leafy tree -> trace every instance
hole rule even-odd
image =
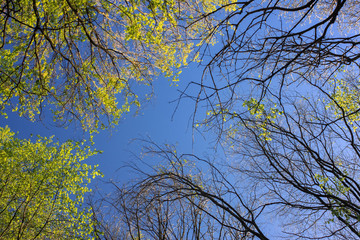
[[[87,186],[91,179],[100,174],[98,170],[82,162],[86,158],[96,154],[96,151],[81,147],[81,143],[69,142],[61,144],[54,142],[52,138],[40,138],[36,141],[17,139],[8,127],[0,128],[0,167],[1,171],[0,182],[0,239],[91,239],[94,235],[94,228],[91,218],[91,213],[89,209],[82,206],[84,194],[90,191]]]

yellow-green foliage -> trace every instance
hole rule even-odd
[[[215,106],[220,109],[213,109],[206,112],[207,117],[204,121],[204,123],[197,123],[194,127],[206,126],[210,125],[213,117],[215,117],[222,122],[222,126],[221,131],[226,132],[227,142],[232,149],[233,140],[231,139],[236,139],[240,128],[245,127],[250,128],[254,130],[259,133],[260,138],[267,141],[271,141],[270,133],[269,129],[272,129],[271,124],[275,123],[275,119],[279,116],[283,115],[283,112],[278,109],[276,104],[274,104],[274,107],[267,107],[254,98],[250,98],[250,100],[245,100],[242,105],[242,106],[246,108],[249,115],[244,119],[245,115],[240,116],[236,111],[231,111],[228,109],[221,108],[219,104]],[[241,119],[242,117],[242,121],[238,121]]]
[[[340,196],[344,195],[346,196],[350,189],[344,185],[345,176],[340,179],[334,177],[330,181],[328,177],[324,177],[323,175],[319,174],[315,174],[314,177],[318,184],[321,189],[326,193],[331,195],[332,196],[340,197]],[[349,220],[351,214],[352,214],[351,210],[352,209],[345,206],[342,206],[342,204],[339,200],[330,199],[331,205],[331,210],[330,208],[331,214],[335,217],[341,217],[347,219],[345,220]],[[327,222],[331,222],[335,220],[332,218],[327,221]]]
[[[93,226],[91,220],[91,212],[82,206],[84,194],[90,190],[87,186],[91,179],[100,174],[97,169],[81,162],[86,158],[97,153],[79,143],[69,141],[62,144],[54,142],[52,138],[39,138],[34,142],[30,140],[21,140],[14,137],[14,133],[7,127],[0,129],[0,167],[1,171],[0,178],[0,239],[91,239],[93,235]]]
[[[226,12],[231,12],[241,9],[237,7],[237,3],[238,4],[236,0],[202,0],[202,3],[204,7],[204,12],[209,13],[215,11],[220,7],[218,6],[223,6]]]
[[[245,100],[243,104],[244,108],[246,106],[251,115],[255,116],[255,123],[252,127],[257,129],[260,131],[260,135],[264,140],[271,141],[270,133],[268,129],[269,127],[268,125],[274,122],[278,115],[282,115],[282,112],[277,109],[275,104],[275,108],[271,108],[267,111],[266,112],[264,104],[259,103],[256,99],[252,98],[250,100],[246,101]]]
[[[360,114],[359,110],[360,106],[360,92],[356,84],[353,86],[346,81],[339,79],[341,80],[335,80],[331,83],[334,88],[331,94],[333,101],[327,105],[327,109],[330,109],[334,111],[336,117],[340,118],[345,117],[345,118],[351,126],[357,121],[360,120]],[[353,126],[354,132],[357,127]]]

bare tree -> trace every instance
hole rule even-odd
[[[359,168],[358,161],[359,157],[358,112],[358,101],[353,102],[354,96],[358,96],[357,85],[349,85],[344,81],[338,81],[320,88],[308,84],[306,89],[310,92],[307,96],[304,91],[297,91],[293,90],[289,93],[284,93],[281,99],[277,98],[267,99],[267,104],[259,104],[256,100],[252,106],[248,101],[245,107],[249,110],[247,114],[226,113],[217,115],[224,119],[228,118],[230,122],[217,126],[224,139],[223,144],[227,146],[232,154],[231,168],[240,175],[244,174],[251,179],[254,185],[261,186],[262,191],[266,192],[262,201],[272,205],[278,213],[287,216],[288,221],[286,225],[288,233],[297,237],[310,238],[356,239],[360,236],[358,231],[359,223]],[[239,111],[247,112],[239,107]]]
[[[162,148],[151,142],[147,152],[163,160],[160,167],[155,167],[153,172],[147,173],[138,168],[134,168],[143,177],[134,184],[127,187],[121,187],[117,185],[112,198],[105,197],[91,203],[94,210],[95,219],[98,223],[99,229],[103,234],[99,239],[148,239],[268,239],[257,224],[257,220],[262,211],[261,207],[255,208],[253,199],[243,197],[240,190],[228,180],[226,175],[219,170],[210,160],[200,159],[193,155],[178,155],[174,147],[168,146]],[[206,165],[207,172],[202,172],[203,168],[199,168],[194,164]],[[110,206],[110,212],[103,210]]]
[[[352,139],[354,125],[350,125],[348,118],[344,116],[337,118],[328,109],[328,104],[321,101],[311,101],[303,98],[295,102],[288,102],[291,109],[283,108],[278,117],[264,113],[260,118],[257,114],[249,114],[248,118],[233,117],[239,122],[237,128],[221,129],[228,139],[222,144],[230,149],[228,159],[202,159],[191,154],[177,154],[174,148],[160,147],[152,143],[149,151],[162,161],[160,167],[156,167],[153,172],[145,172],[136,167],[143,178],[130,187],[118,188],[116,198],[109,201],[116,211],[112,216],[120,216],[123,236],[131,234],[133,240],[138,236],[153,239],[269,239],[281,237],[288,239],[359,239],[359,187],[358,140]],[[103,225],[103,232],[109,232],[113,223],[107,226],[98,218]],[[283,231],[274,233],[269,228],[270,224]]]

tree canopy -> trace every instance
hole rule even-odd
[[[0,184],[0,239],[91,239],[94,235],[94,231],[91,210],[82,206],[84,199],[84,194],[90,191],[87,186],[93,178],[100,174],[96,168],[81,162],[88,157],[98,152],[82,147],[80,143],[68,142],[61,144],[54,142],[53,138],[39,138],[35,141],[17,139],[9,128],[0,128],[0,167],[1,171]]]

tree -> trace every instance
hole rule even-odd
[[[202,45],[203,60],[210,59],[205,66],[204,77],[201,81],[191,83],[201,89],[195,98],[197,107],[193,125],[200,131],[216,131],[218,141],[228,154],[226,159],[207,160],[191,155],[178,155],[163,147],[157,151],[169,167],[162,172],[153,171],[144,175],[147,183],[160,189],[164,192],[159,198],[163,201],[174,195],[184,200],[189,196],[197,196],[211,206],[204,209],[196,203],[189,203],[219,223],[222,229],[232,230],[238,235],[232,239],[271,239],[273,232],[266,230],[267,220],[282,216],[271,224],[281,226],[283,232],[275,233],[287,239],[359,239],[360,214],[359,160],[360,155],[359,120],[360,103],[358,57],[359,31],[357,17],[353,14],[360,5],[355,1],[269,1],[235,2],[217,7],[208,13],[199,15],[197,19],[205,19],[211,16],[219,20],[208,36],[217,39],[221,48],[214,48],[207,44]],[[179,168],[171,163],[193,159],[201,180],[197,181],[185,166]],[[218,14],[225,6],[234,8],[225,15]],[[205,105],[207,114],[200,108]],[[223,211],[225,215],[218,215],[218,211]]]
[[[239,179],[249,178],[248,189],[256,195],[259,206],[282,215],[286,219],[283,224],[287,238],[314,239],[357,239],[359,235],[359,180],[358,162],[359,154],[358,115],[360,107],[358,99],[359,89],[358,59],[359,53],[357,46],[359,34],[356,21],[351,11],[358,6],[346,1],[318,1],[286,2],[264,1],[258,4],[254,1],[248,1],[237,14],[227,17],[227,22],[218,27],[233,34],[224,35],[222,49],[215,54],[207,66],[211,82],[203,81],[197,102],[206,101],[208,107],[206,119],[196,124],[203,129],[213,129],[218,133],[219,141],[231,156],[229,166]],[[216,66],[223,77],[223,82],[216,78]],[[231,33],[231,27],[236,28]]]
[[[177,154],[176,149],[172,146],[161,147],[151,142],[147,149],[147,154],[154,155],[162,161],[158,166],[153,167],[152,172],[144,172],[142,167],[138,167],[133,164],[128,167],[136,173],[140,173],[139,177],[133,184],[122,186],[112,182],[115,190],[112,194],[92,197],[90,203],[94,212],[94,218],[99,234],[97,239],[237,239],[248,236],[250,232],[256,232],[252,228],[257,224],[253,219],[254,226],[250,222],[247,227],[243,227],[238,220],[242,221],[251,216],[242,217],[238,211],[238,207],[230,209],[227,202],[228,194],[232,194],[226,179],[217,169],[213,168],[210,175],[215,178],[209,178],[209,172],[203,173],[194,164],[201,160],[192,155],[184,154]],[[142,165],[146,162],[140,161]]]
[[[83,148],[81,144],[69,141],[60,145],[51,138],[40,138],[36,141],[16,139],[8,127],[0,128],[0,167],[1,171],[0,182],[0,239],[88,239],[94,236],[94,227],[91,220],[91,210],[82,206],[84,194],[90,191],[87,186],[91,179],[101,174],[95,168],[81,162],[87,158],[97,153],[87,148]]]
[[[263,186],[269,203],[278,207],[278,211],[284,215],[293,214],[292,224],[287,223],[288,229],[292,225],[298,229],[292,229],[291,234],[308,238],[313,237],[325,237],[337,239],[358,239],[359,215],[358,177],[359,173],[357,165],[359,136],[357,132],[358,124],[358,101],[353,101],[358,94],[357,80],[336,80],[324,85],[322,90],[309,84],[305,87],[307,94],[303,91],[293,89],[288,93],[283,93],[282,99],[275,98],[267,100],[267,104],[259,104],[256,100],[254,105],[246,105],[249,110],[249,115],[223,114],[222,118],[232,115],[233,119],[229,122],[235,127],[226,128],[222,127],[227,139],[225,145],[234,147],[232,152],[242,159],[232,166],[240,173],[246,175],[259,185]],[[353,81],[354,85],[347,85]]]

